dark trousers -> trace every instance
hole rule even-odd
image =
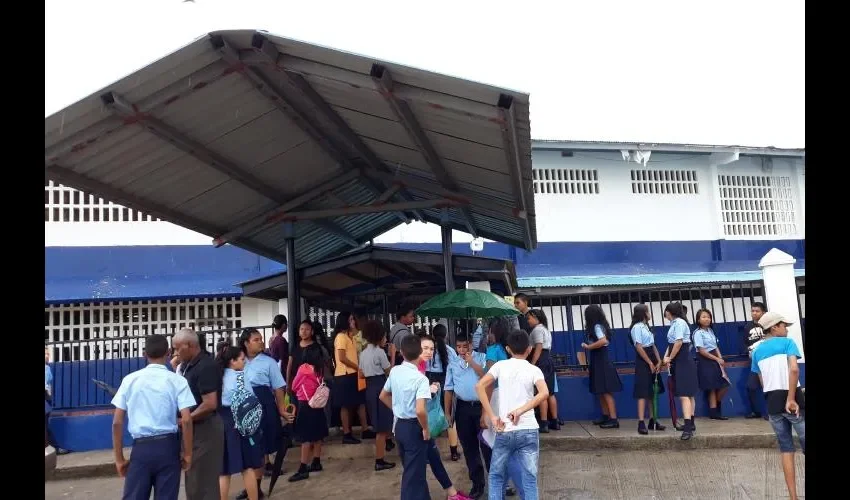
[[[490,448],[482,444],[478,437],[480,429],[480,421],[482,410],[480,402],[467,402],[457,398],[455,417],[459,441],[462,447],[470,479],[474,485],[485,486],[485,466],[488,471],[492,453]],[[484,458],[484,465],[482,465],[482,454]]]
[[[426,478],[426,470],[428,462],[429,441],[423,440],[422,429],[416,419],[397,419],[395,431],[399,454],[402,460],[401,500],[431,500]]]
[[[152,488],[154,492],[154,500],[177,500],[179,492],[181,471],[180,456],[180,441],[178,433],[148,438],[142,438],[134,441],[126,476],[123,493],[123,500],[149,500]]]
[[[750,409],[751,413],[761,413],[761,408],[762,404],[760,403],[764,398],[763,392],[758,374],[750,372],[748,376],[747,385],[747,390]]]
[[[220,492],[218,478],[222,470],[224,450],[224,428],[220,415],[214,414],[201,421],[195,421],[193,427],[193,454],[191,468],[186,472],[185,487],[187,500],[220,500]]]

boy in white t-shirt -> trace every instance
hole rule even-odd
[[[517,486],[523,500],[538,500],[537,476],[539,457],[539,426],[532,410],[548,398],[549,392],[542,371],[527,361],[531,348],[528,334],[521,330],[515,330],[509,334],[506,348],[512,358],[495,363],[475,387],[484,413],[491,421],[497,433],[493,449],[489,477],[488,500],[501,500],[505,486],[508,461],[514,458],[520,473]],[[497,381],[499,386],[498,415],[494,414],[486,393]],[[534,395],[535,387],[539,393]]]

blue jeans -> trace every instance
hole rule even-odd
[[[783,413],[779,414],[773,414],[769,415],[770,422],[777,437],[779,449],[781,453],[793,453],[795,449],[793,438],[792,430],[797,433],[803,454],[805,454],[805,419],[803,415],[798,416],[790,413]]]
[[[520,430],[498,433],[495,440],[489,474],[488,500],[502,500],[504,494],[509,462],[514,462],[517,470],[515,479],[522,500],[538,500],[537,476],[539,457],[539,432],[536,428],[532,430]]]

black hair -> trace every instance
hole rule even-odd
[[[272,325],[275,330],[279,330],[283,328],[283,326],[289,324],[285,315],[277,314],[279,315],[274,316],[273,320]]]
[[[683,314],[682,319],[686,321],[686,323],[689,323],[690,325],[690,322],[688,318],[688,308],[685,304],[681,304],[682,308],[682,312]]]
[[[446,343],[446,339],[448,331],[445,325],[441,324],[437,324],[432,331],[432,336],[435,343],[436,351],[439,356],[440,361],[444,371],[445,372],[448,366],[448,349]],[[436,356],[431,359],[431,365],[434,367]]]
[[[489,331],[492,332],[497,343],[505,347],[507,346],[507,339],[510,332],[519,328],[519,323],[517,317],[513,316],[504,316],[491,319],[489,323]]]
[[[508,334],[507,339],[507,347],[510,351],[511,355],[521,355],[528,350],[530,343],[530,339],[528,333],[523,330],[517,329]]]
[[[247,355],[248,355],[247,349],[245,345],[250,339],[254,334],[260,334],[259,330],[255,328],[244,328],[239,336],[238,345],[239,349]]]
[[[370,344],[377,346],[380,346],[381,342],[386,336],[382,326],[378,321],[372,320],[366,320],[361,329],[363,338]]]
[[[761,311],[763,313],[767,311],[767,308],[764,302],[754,302],[751,304],[751,308],[759,308]]]
[[[199,344],[201,351],[205,352],[209,352],[207,350],[206,337],[205,333],[201,332],[196,332],[196,334],[198,338]]]
[[[527,294],[521,292],[516,294],[515,293],[514,300],[519,299],[523,300],[528,306],[530,300]]]
[[[636,325],[640,323],[646,323],[648,318],[649,312],[649,307],[645,304],[639,304],[634,307],[632,317],[631,323],[629,327],[630,331]],[[632,345],[634,345],[634,341],[631,335],[629,335],[629,339]]]
[[[466,332],[460,331],[462,332],[458,332],[455,338],[455,342],[457,343],[462,342],[471,342],[471,340],[470,335]]]
[[[222,370],[229,368],[231,362],[237,360],[243,352],[240,348],[230,345],[225,341],[219,343],[219,348],[217,352],[216,360],[218,363]]]
[[[335,324],[333,332],[334,337],[341,332],[349,330],[349,323],[352,313],[348,311],[342,311],[337,314],[335,318]]]
[[[305,319],[299,323],[299,331],[301,326],[306,325],[310,326],[312,339],[315,343],[316,339],[316,333],[314,327],[313,322],[307,319]]]
[[[304,350],[303,357],[303,362],[308,365],[312,366],[315,374],[319,376],[324,373],[324,358],[321,347],[314,343],[309,346]]]
[[[696,313],[694,317],[695,320],[695,324],[698,329],[701,329],[702,327],[699,322],[700,315],[704,312],[708,314],[710,320],[708,328],[713,330],[713,315],[711,311],[706,308],[700,308]]]
[[[397,310],[397,317],[399,318],[408,314],[416,310],[416,305],[412,301],[406,300],[400,303]]]
[[[665,313],[669,313],[675,318],[679,318],[684,320],[687,322],[683,308],[682,304],[678,302],[670,302],[665,308]]]
[[[525,316],[532,316],[541,324],[548,329],[548,320],[545,314],[542,310],[538,309],[529,309]]]
[[[154,334],[146,337],[144,352],[149,359],[160,359],[166,357],[169,347],[168,340],[164,335]]]
[[[419,336],[415,335],[409,335],[402,338],[401,347],[402,355],[405,360],[411,362],[416,360],[422,353],[421,341]]]
[[[595,342],[598,340],[595,333],[595,326],[599,325],[602,327],[604,334],[610,343],[612,337],[610,325],[600,305],[592,304],[586,308],[584,313],[585,323],[585,330],[587,338],[590,342]]]

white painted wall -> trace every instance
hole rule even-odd
[[[580,242],[619,241],[681,241],[727,239],[788,239],[804,238],[805,161],[774,158],[771,171],[764,171],[760,158],[744,157],[733,163],[712,168],[709,164],[709,155],[653,153],[646,168],[650,170],[689,170],[697,172],[698,194],[632,194],[630,171],[643,169],[643,165],[624,161],[619,152],[576,153],[571,157],[562,157],[560,152],[535,150],[533,156],[533,169],[567,169],[594,170],[598,172],[599,194],[535,194],[538,241],[543,242],[573,241]],[[791,180],[799,234],[779,237],[769,235],[723,236],[719,200],[710,195],[717,192],[717,179],[716,175],[752,175],[785,176]],[[45,246],[211,245],[210,237],[161,221],[129,222],[54,222],[45,222]],[[376,243],[436,243],[440,241],[440,228],[435,225],[414,222],[394,229],[375,239]],[[459,231],[453,231],[454,242],[470,242],[472,236]],[[44,208],[49,209],[53,220],[53,207],[65,208],[63,197],[57,206],[55,197]]]

